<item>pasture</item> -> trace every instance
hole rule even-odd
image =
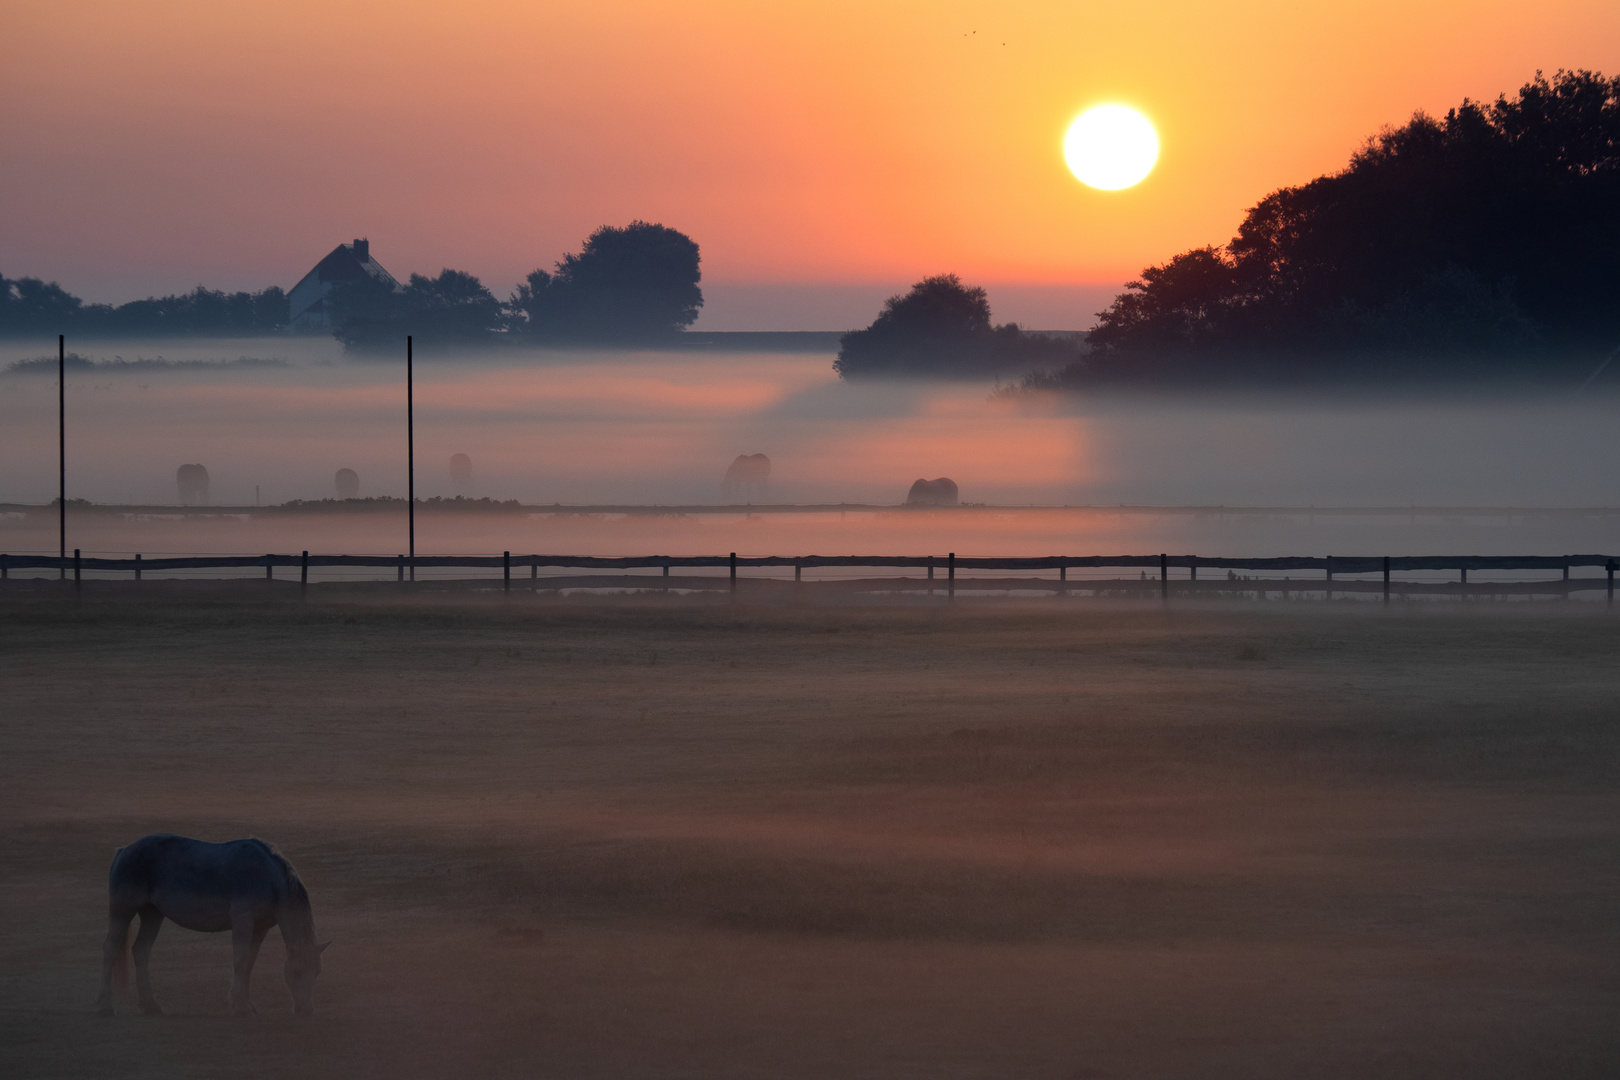
[[[1620,1069],[1620,619],[1595,604],[1121,603],[1080,600],[755,604],[716,597],[419,593],[381,587],[286,589],[223,581],[84,591],[9,587],[0,603],[0,1072],[11,1077],[1031,1077],[1599,1077]],[[217,841],[255,834],[278,845],[308,884],[326,954],[313,1019],[292,1017],[274,931],[254,974],[255,1020],[228,1017],[229,938],[164,927],[151,961],[162,1017],[94,1015],[109,862],[117,846],[157,830]]]

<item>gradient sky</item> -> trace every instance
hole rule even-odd
[[[851,323],[827,297],[868,299],[926,274],[953,271],[1010,296],[1095,298],[1176,251],[1230,237],[1244,210],[1271,189],[1335,169],[1379,126],[1518,87],[1539,68],[1580,67],[1620,73],[1620,3],[1334,3],[708,3],[144,2],[0,1],[0,274],[45,276],[90,299],[116,301],[191,287],[287,287],[335,243],[362,235],[395,274],[469,269],[502,295],[530,268],[548,266],[600,224],[644,218],[684,230],[700,242],[711,306],[737,312],[733,325]],[[1060,153],[1063,131],[1082,108],[1108,100],[1137,106],[1156,123],[1163,147],[1157,170],[1125,192],[1094,192],[1071,178]]]

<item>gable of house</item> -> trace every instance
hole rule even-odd
[[[368,239],[355,239],[352,244],[341,244],[317,263],[289,292],[289,328],[296,333],[332,329],[326,300],[338,284],[368,277],[385,283],[395,289],[399,288],[397,280],[370,256]]]

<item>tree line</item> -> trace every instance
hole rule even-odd
[[[567,255],[550,270],[535,269],[503,303],[472,274],[446,268],[435,278],[413,273],[402,289],[368,278],[338,285],[328,302],[337,337],[349,348],[393,347],[407,332],[426,342],[468,342],[503,339],[536,343],[653,343],[673,337],[694,322],[703,303],[699,247],[690,237],[664,225],[635,221],[624,227],[603,226],[590,235],[579,253]]]
[[[250,336],[276,332],[286,326],[289,314],[287,294],[277,286],[254,293],[216,291],[199,286],[189,293],[139,300],[119,305],[86,303],[54,283],[30,277],[10,279],[0,275],[0,335],[12,336],[69,334],[93,336],[179,336],[183,335]]]
[[[1146,270],[1098,316],[1083,345],[992,325],[986,292],[949,275],[927,278],[905,295],[891,297],[870,327],[843,336],[836,367],[843,376],[1028,374],[1024,386],[1043,388],[1192,378],[1308,379],[1317,377],[1518,373],[1583,364],[1620,346],[1620,81],[1586,71],[1560,71],[1550,79],[1539,73],[1515,95],[1487,104],[1466,99],[1440,119],[1421,113],[1369,139],[1343,171],[1272,192],[1248,211],[1236,237],[1225,245],[1196,248]]]
[[[1620,81],[1587,71],[1560,71],[1551,80],[1539,73],[1515,95],[1487,104],[1466,99],[1439,119],[1422,113],[1369,139],[1342,171],[1272,192],[1249,210],[1236,236],[1224,246],[1201,246],[1145,270],[1102,314],[1088,337],[1092,355],[1070,376],[1142,378],[1172,372],[1239,370],[1348,371],[1363,365],[1441,370],[1609,351],[1620,343]]]
[[[395,347],[407,333],[424,342],[476,343],[481,341],[651,343],[670,338],[694,322],[703,303],[699,246],[685,234],[662,225],[636,221],[624,227],[604,226],[590,235],[579,252],[566,255],[552,270],[534,269],[504,303],[473,274],[449,268],[432,277],[413,273],[401,287],[368,277],[338,285],[326,300],[335,336],[349,348]],[[87,304],[55,283],[27,277],[15,279],[0,278],[0,335],[249,336],[285,330],[290,316],[287,294],[279,287],[229,294],[200,287],[187,294],[140,300],[121,305]]]

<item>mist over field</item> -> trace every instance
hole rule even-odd
[[[1612,463],[1620,453],[1610,394],[1458,395],[1387,400],[1374,393],[1305,396],[1169,393],[994,396],[992,384],[969,382],[839,382],[826,355],[588,350],[453,352],[419,348],[416,365],[417,494],[554,504],[901,503],[913,479],[951,476],[965,502],[998,506],[1597,507],[1620,504]],[[194,461],[208,467],[213,506],[332,498],[338,468],[357,471],[361,497],[405,495],[404,358],[355,359],[324,338],[71,345],[91,366],[70,366],[68,380],[68,496],[101,504],[177,504],[176,467]],[[1609,533],[1602,518],[1057,513],[908,512],[877,514],[770,515],[647,519],[519,517],[497,523],[419,514],[419,550],[573,550],[599,553],[840,550],[1029,553],[1172,549],[1250,553],[1607,550]],[[219,551],[311,548],[394,551],[399,545],[397,514],[324,518],[81,523],[85,549]],[[55,496],[55,362],[15,365],[41,356],[39,348],[10,342],[0,352],[1,502],[45,504]],[[763,451],[773,462],[768,489],[726,497],[720,483],[733,457]],[[53,546],[45,531],[8,521],[9,550]],[[454,482],[448,462],[458,452],[472,458],[471,481]]]

